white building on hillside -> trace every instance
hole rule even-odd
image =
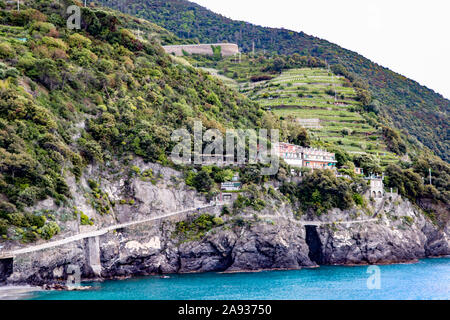
[[[377,199],[383,198],[383,197],[385,193],[384,189],[383,176],[378,176],[372,175],[372,176],[365,178],[370,181],[370,197]]]

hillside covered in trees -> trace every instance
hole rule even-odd
[[[24,209],[50,196],[63,206],[71,196],[64,177],[70,173],[79,178],[88,163],[96,163],[112,169],[114,161],[126,161],[136,155],[153,162],[167,163],[167,155],[174,145],[169,136],[175,128],[184,127],[191,128],[195,119],[202,120],[204,126],[221,130],[226,127],[249,128],[257,126],[262,112],[258,106],[205,73],[188,66],[175,64],[157,42],[139,41],[132,32],[123,27],[119,17],[107,11],[82,8],[82,30],[67,30],[64,13],[71,0],[58,2],[42,0],[26,2],[22,10],[0,10],[0,234],[4,234],[11,224],[31,231],[26,236],[32,239],[37,233],[49,239],[56,230],[49,231],[41,217],[28,213]]]
[[[243,51],[251,51],[254,42],[256,50],[286,54],[299,53],[318,57],[339,68],[342,74],[360,81],[363,86],[367,86],[373,96],[374,104],[386,117],[390,118],[395,126],[399,129],[410,135],[411,142],[419,141],[429,148],[446,161],[450,160],[450,143],[448,138],[450,102],[439,94],[407,78],[389,70],[373,62],[354,52],[342,48],[325,40],[310,36],[302,32],[295,32],[283,29],[265,28],[241,21],[235,21],[214,13],[200,6],[185,0],[99,0],[100,3],[146,19],[159,25],[174,33],[178,37],[201,43],[211,43],[225,41],[237,43]]]
[[[278,117],[210,74],[165,53],[160,43],[183,42],[170,32],[156,25],[101,7],[82,7],[81,30],[66,29],[67,7],[77,2],[70,0],[35,0],[23,1],[20,11],[0,0],[0,132],[0,236],[7,240],[12,228],[20,241],[31,242],[40,237],[47,240],[60,231],[52,216],[29,210],[38,202],[50,198],[59,206],[66,208],[83,223],[92,223],[75,208],[67,180],[68,176],[80,179],[88,166],[94,164],[104,170],[123,170],[135,158],[165,166],[173,165],[168,157],[175,143],[170,138],[174,129],[185,128],[192,131],[194,121],[201,121],[206,129],[213,128],[222,132],[227,128],[264,128],[281,130],[280,140],[308,145],[309,137],[304,129]],[[410,163],[391,166],[388,184],[418,203],[423,200],[423,207],[432,209],[432,205],[442,202],[448,206],[449,200],[448,186],[450,167],[438,159],[418,157]],[[186,183],[201,192],[208,192],[213,184],[224,180],[221,175],[234,173],[205,167],[187,170]],[[95,197],[93,204],[100,214],[108,214],[109,199],[98,188],[97,182],[90,180],[89,185]],[[241,170],[242,181],[247,184],[260,184],[264,182],[257,167],[248,166]],[[300,59],[292,67],[324,67],[323,61],[313,58],[295,56]],[[431,165],[436,188],[425,185],[421,179]],[[291,171],[286,165],[274,178],[282,182]],[[362,167],[372,166],[372,159],[363,158],[354,163]],[[342,152],[342,164],[350,164],[354,159]],[[260,64],[279,69],[274,59]],[[243,78],[244,70],[236,69],[238,78]],[[345,186],[350,193],[351,184],[332,186],[338,188]],[[256,196],[253,202],[242,202],[259,206]]]
[[[27,209],[43,199],[52,198],[58,205],[72,209],[70,203],[71,195],[66,179],[69,174],[79,179],[88,165],[95,164],[107,170],[124,169],[135,156],[149,162],[172,166],[169,156],[176,142],[171,140],[172,131],[179,128],[193,129],[193,121],[201,121],[206,129],[214,128],[222,132],[227,128],[241,129],[260,128],[265,112],[260,106],[207,73],[183,63],[166,54],[160,44],[169,39],[177,40],[173,34],[153,24],[104,8],[81,8],[81,30],[66,29],[67,7],[75,1],[30,0],[22,2],[21,10],[0,0],[0,24],[0,237],[5,236],[11,225],[20,228],[24,241],[31,241],[37,237],[50,238],[57,230],[57,226],[47,223],[40,214],[34,214]],[[278,122],[274,125],[281,130],[282,138],[297,129],[290,127],[282,128]],[[143,38],[139,32],[147,33],[151,37]],[[102,197],[99,192],[97,202],[103,202]]]

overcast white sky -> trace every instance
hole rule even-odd
[[[299,31],[322,38],[358,53],[392,70],[417,81],[450,99],[450,1],[444,0],[329,0],[190,0],[223,15],[236,20],[243,20],[259,25],[273,27],[283,27],[290,30]]]

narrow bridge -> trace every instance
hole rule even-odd
[[[360,220],[340,221],[328,221],[324,222],[320,221],[299,221],[302,225],[307,226],[321,226],[339,224],[348,225],[353,224],[357,224],[374,222],[378,221],[378,219],[372,218],[370,219]]]
[[[194,208],[173,212],[159,216],[136,221],[133,221],[125,223],[112,225],[101,229],[75,235],[63,239],[29,247],[12,251],[10,252],[0,253],[0,259],[14,258],[16,256],[22,254],[34,252],[59,246],[67,244],[72,242],[81,240],[89,238],[94,238],[105,234],[111,231],[128,227],[136,225],[143,224],[154,221],[178,215],[185,213],[213,207],[218,206],[222,206],[226,203],[222,202],[216,202],[216,203]]]

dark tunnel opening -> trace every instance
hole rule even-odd
[[[4,282],[13,272],[13,258],[7,258],[3,259],[0,259],[0,282]]]
[[[309,248],[309,253],[308,255],[311,261],[312,261],[319,265],[323,264],[323,259],[322,244],[319,236],[317,231],[317,227],[315,226],[305,226],[306,230],[306,242]]]

